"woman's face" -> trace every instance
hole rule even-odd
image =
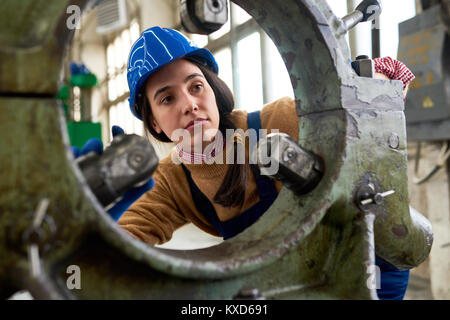
[[[151,107],[151,114],[149,121],[152,126],[157,133],[164,132],[173,142],[178,143],[183,140],[183,148],[189,147],[193,150],[194,146],[199,144],[203,149],[215,135],[219,127],[219,114],[214,92],[201,71],[195,64],[183,59],[179,59],[166,65],[149,77],[145,86],[145,91]],[[190,138],[189,144],[185,139],[180,139],[180,133],[189,134]]]

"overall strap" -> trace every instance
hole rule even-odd
[[[221,221],[219,220],[215,210],[213,206],[207,197],[202,193],[193,180],[190,172],[182,162],[181,165],[186,175],[190,188],[194,203],[198,211],[203,214],[207,221],[213,225],[220,235],[224,236],[224,231],[222,227]]]
[[[258,142],[260,137],[259,134],[259,130],[261,129],[260,110],[249,113],[248,112],[247,118],[247,122],[249,130],[251,128],[257,131],[257,140]]]
[[[250,164],[252,170],[258,187],[259,197],[260,195],[260,201],[268,203],[263,207],[267,209],[276,198],[278,194],[275,185],[274,181],[270,178],[266,176],[260,174],[260,170],[257,164]],[[257,143],[260,139],[260,130],[262,126],[260,116],[260,110],[248,113],[247,119],[248,129],[252,129],[256,131],[257,135]],[[250,138],[250,144],[249,148],[250,152],[257,152],[253,141]]]
[[[249,113],[248,113],[247,117],[247,121],[248,129],[252,129],[256,131],[257,142],[259,142],[260,136],[261,123],[260,116],[260,110]],[[261,176],[259,168],[256,164],[250,164],[250,166],[254,175],[256,180],[262,179],[261,178]],[[252,139],[248,139],[250,140],[249,151],[249,158],[250,160],[253,152],[257,153],[255,141],[252,140]]]

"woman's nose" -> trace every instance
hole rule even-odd
[[[199,109],[199,108],[195,100],[191,97],[187,96],[185,100],[184,102],[183,100],[184,108],[184,114],[194,113],[198,111]]]

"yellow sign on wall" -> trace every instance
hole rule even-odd
[[[424,108],[430,108],[434,107],[434,103],[430,97],[428,96],[424,98],[422,106]]]

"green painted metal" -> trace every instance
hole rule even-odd
[[[66,44],[65,40],[71,31],[66,27],[66,20],[68,16],[65,11],[70,1],[60,1],[50,4],[44,0],[35,1],[2,1],[0,8],[2,18],[0,22],[0,58],[2,62],[0,68],[0,93],[21,93],[50,95],[56,96],[60,79],[60,71],[62,67],[62,60]]]
[[[81,88],[88,88],[96,86],[98,83],[98,81],[95,75],[91,73],[87,74],[82,74],[72,75],[70,79],[70,85],[73,86],[77,86]]]
[[[20,62],[25,53],[22,40],[15,42],[4,35],[15,31],[20,23],[9,25],[4,21],[0,33],[0,71],[8,66],[11,77],[0,73],[0,93],[9,93],[0,98],[0,162],[0,294],[5,296],[19,289],[28,289],[35,298],[134,299],[188,298],[193,299],[232,299],[244,288],[256,288],[264,297],[278,299],[377,299],[375,289],[368,285],[370,267],[374,264],[375,253],[398,267],[411,268],[421,263],[430,252],[432,236],[429,224],[419,216],[411,215],[408,205],[406,165],[406,138],[401,82],[358,78],[348,65],[349,51],[345,41],[342,21],[334,16],[325,1],[297,0],[240,0],[235,2],[251,14],[275,42],[290,74],[296,98],[300,127],[299,144],[323,158],[325,165],[324,177],[317,187],[307,195],[298,196],[284,188],[275,202],[259,221],[239,235],[214,247],[188,251],[156,249],[133,239],[116,225],[103,210],[88,188],[72,157],[65,128],[66,124],[58,100],[27,97],[23,93],[45,94],[56,93],[60,64],[71,34],[68,30],[56,30],[66,17],[66,6],[73,3],[86,7],[86,1],[60,2],[36,2],[37,10],[55,12],[52,16],[55,22],[45,30],[56,37],[38,37],[36,58],[50,66],[26,71]],[[44,197],[50,201],[38,243],[42,266],[41,276],[31,277],[31,264],[27,254],[28,243],[23,243],[23,234],[31,225],[34,211]],[[367,210],[361,210],[355,202],[355,194],[370,181],[381,191],[394,189],[395,193],[379,205],[370,205]],[[81,290],[68,290],[66,268],[71,265],[79,265],[81,272]],[[31,10],[12,0],[2,1],[2,8]],[[24,39],[34,34],[31,26],[20,33]],[[398,136],[399,146],[389,146],[392,135]],[[0,21],[9,20],[0,9]],[[56,228],[52,233],[51,220]],[[35,81],[45,78],[42,84]]]
[[[101,123],[97,123],[86,121],[80,121],[76,122],[68,122],[67,127],[69,137],[70,145],[75,146],[81,149],[88,140],[92,138],[96,138],[102,141],[101,132]]]

